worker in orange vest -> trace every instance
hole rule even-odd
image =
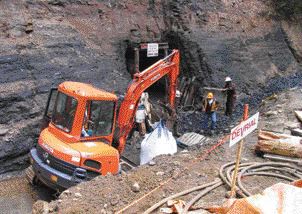
[[[207,94],[207,98],[203,101],[202,109],[206,114],[205,127],[208,128],[208,123],[210,118],[211,120],[211,130],[215,130],[216,126],[217,119],[216,112],[218,108],[219,103],[214,97],[213,93],[211,92]]]

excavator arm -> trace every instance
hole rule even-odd
[[[160,60],[151,66],[140,73],[136,73],[132,82],[128,88],[126,94],[122,103],[121,104],[118,119],[118,125],[119,129],[118,150],[120,154],[123,152],[127,137],[132,128],[133,128],[135,112],[136,112],[138,106],[138,102],[143,92],[163,77],[167,75],[169,82],[169,102],[171,107],[175,109],[175,97],[177,84],[177,80],[179,73],[179,68],[180,58],[178,50],[173,50],[172,53],[163,59]]]

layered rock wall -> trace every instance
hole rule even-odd
[[[186,0],[100,0],[96,1],[76,0],[1,0],[0,4],[0,144],[0,173],[25,167],[29,150],[36,141],[39,133],[39,124],[46,102],[48,90],[65,80],[86,82],[110,91],[122,94],[130,81],[130,76],[127,72],[125,54],[128,44],[152,41],[167,41],[172,48],[179,48],[181,52],[181,65],[182,75],[196,76],[199,85],[222,86],[225,75],[230,75],[237,83],[241,93],[249,94],[258,87],[264,86],[267,80],[273,77],[287,75],[299,71],[302,53],[301,27],[298,21],[280,19],[269,2],[260,0],[214,0],[208,1]]]

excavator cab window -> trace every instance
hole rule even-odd
[[[50,91],[47,103],[46,111],[45,112],[45,116],[49,118],[50,119],[51,119],[54,108],[55,103],[57,95],[58,90],[56,89],[58,88],[52,88]]]
[[[52,88],[49,93],[49,94],[46,107],[43,118],[41,125],[41,130],[42,130],[47,127],[48,127],[49,123],[51,120],[54,108],[57,95],[58,89],[56,88]]]
[[[71,131],[74,119],[77,106],[78,103],[76,99],[61,92],[58,92],[53,112],[51,122],[58,128],[68,133]]]
[[[111,134],[112,132],[114,119],[115,103],[116,102],[108,101],[88,101],[86,108],[86,110],[84,116],[84,122],[82,130],[82,137],[90,137],[107,136]]]

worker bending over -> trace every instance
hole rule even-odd
[[[215,130],[216,126],[217,116],[216,118],[216,113],[219,103],[214,97],[212,92],[208,93],[207,97],[203,102],[202,106],[202,110],[206,113],[205,127],[208,128],[208,124],[210,118],[211,120],[211,130]]]

